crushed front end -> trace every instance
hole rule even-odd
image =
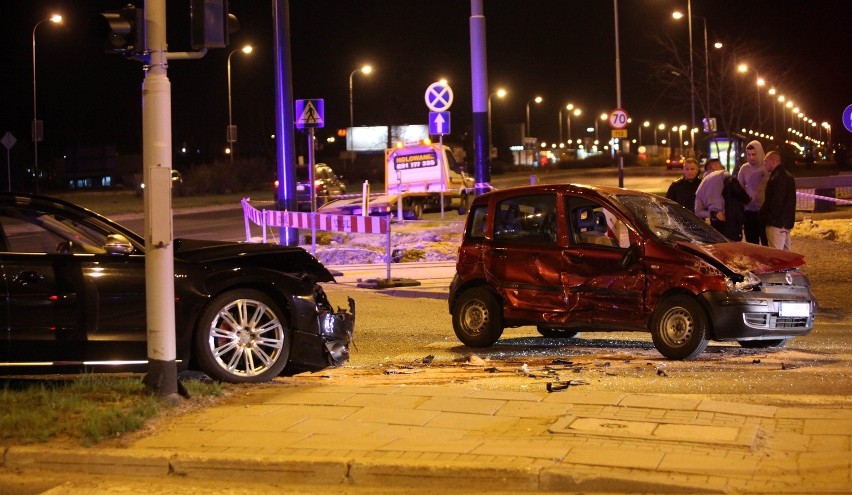
[[[348,297],[348,309],[339,308],[334,309],[321,286],[315,285],[312,297],[293,297],[293,322],[299,322],[295,325],[290,359],[284,373],[291,374],[306,371],[317,371],[330,367],[338,367],[343,365],[349,360],[349,346],[353,339],[355,320],[355,301]]]

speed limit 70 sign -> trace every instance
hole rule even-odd
[[[611,111],[609,116],[609,120],[610,124],[613,129],[623,129],[627,127],[628,123],[629,117],[626,111],[622,109],[618,108]]]

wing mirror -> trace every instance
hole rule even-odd
[[[120,234],[111,234],[107,236],[104,248],[108,254],[115,255],[128,255],[133,252],[134,248],[130,241],[124,236]]]

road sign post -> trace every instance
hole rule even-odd
[[[618,148],[619,152],[617,157],[618,175],[618,181],[619,187],[624,187],[623,172],[623,149],[620,140],[627,137],[627,133],[626,128],[629,123],[629,117],[626,111],[620,108],[616,108],[610,112],[609,119],[610,125],[612,129],[612,138],[619,139],[619,144]],[[619,98],[619,106],[620,104],[620,96]]]

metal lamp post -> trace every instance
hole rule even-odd
[[[35,193],[39,194],[39,181],[38,144],[43,138],[43,129],[42,122],[37,119],[37,102],[36,79],[36,30],[42,24],[49,21],[55,23],[62,23],[62,15],[55,14],[36,23],[32,31],[32,75],[33,97],[33,118],[31,134],[34,146],[34,161],[35,183]]]
[[[488,138],[489,146],[493,147],[492,130],[492,118],[491,120],[492,112],[492,105],[491,101],[492,97],[496,95],[499,98],[504,98],[508,92],[504,89],[499,89],[495,92],[488,95],[487,102],[487,110],[488,132]],[[490,155],[490,149],[489,151],[489,157]]]
[[[361,72],[366,75],[370,74],[372,71],[372,67],[369,65],[365,65],[351,72],[349,76],[349,100],[350,122],[350,127],[354,127],[353,99],[353,77],[355,73]]]
[[[574,105],[568,105],[572,108],[568,108],[569,112],[567,116],[568,141],[570,145],[572,139],[571,134],[571,113],[573,113],[575,117],[579,117],[583,112],[578,108],[574,108]]]
[[[530,103],[534,101],[535,103],[540,104],[544,99],[540,96],[535,96],[532,100],[528,100],[525,107],[526,113],[526,135],[531,138],[532,134],[530,128]]]
[[[231,80],[231,56],[237,52],[242,52],[246,54],[250,54],[254,48],[249,45],[243,46],[243,48],[231,51],[227,58],[227,81],[228,103],[228,126],[226,131],[226,135],[228,146],[229,160],[233,165],[234,153],[234,144],[237,139],[237,127],[232,124],[232,103]]]

